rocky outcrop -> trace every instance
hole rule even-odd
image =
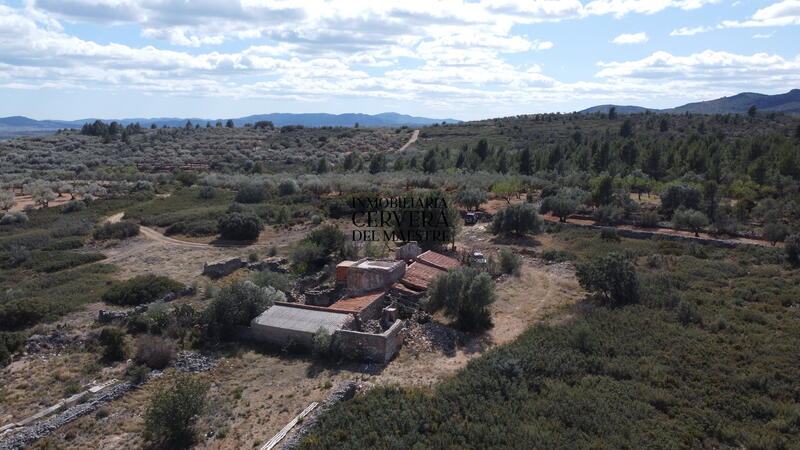
[[[219,278],[227,275],[237,270],[246,264],[240,258],[237,257],[204,264],[203,274],[211,278]]]

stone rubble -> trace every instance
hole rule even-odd
[[[297,447],[302,440],[311,433],[323,415],[335,406],[340,403],[353,398],[357,391],[364,390],[357,382],[352,380],[340,383],[305,419],[295,434],[285,441],[281,450],[291,450]]]
[[[90,397],[86,400],[61,412],[34,424],[26,427],[4,438],[0,438],[0,450],[14,450],[21,449],[51,434],[54,430],[94,411],[103,405],[120,398],[139,386],[129,382],[121,382],[102,391]],[[171,365],[176,369],[184,373],[208,371],[214,368],[216,363],[212,357],[192,352],[181,351]],[[163,374],[159,371],[153,371],[143,384]]]

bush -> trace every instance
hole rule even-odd
[[[495,301],[494,283],[490,276],[473,268],[464,268],[452,270],[441,275],[434,279],[429,288],[429,295],[430,299],[429,308],[436,310],[443,308],[446,316],[454,318],[457,326],[462,330],[471,331],[481,331],[492,327],[491,314],[488,306]]]
[[[602,257],[589,261],[582,261],[577,266],[576,274],[581,286],[588,291],[596,294],[603,304],[620,305],[635,303],[639,300],[639,284],[636,269],[632,262],[621,254],[613,252]]]
[[[202,199],[211,199],[215,197],[216,195],[216,191],[214,187],[210,186],[204,186],[200,191],[197,196]]]
[[[158,386],[151,396],[144,420],[144,438],[156,447],[173,449],[186,448],[192,445],[195,440],[195,424],[205,408],[209,384],[196,375],[186,374],[174,374]]]
[[[237,281],[221,289],[211,305],[212,321],[227,326],[239,325],[244,326],[249,325],[250,321],[278,301],[286,301],[286,295],[272,287],[261,287],[249,281]]]
[[[98,240],[119,239],[119,240],[138,235],[140,231],[139,225],[135,223],[127,221],[121,221],[114,223],[106,223],[94,231],[93,235],[94,239]]]
[[[120,361],[125,359],[128,353],[128,349],[125,337],[125,333],[120,329],[115,327],[108,327],[101,330],[98,340],[103,349],[103,359],[110,361]]]
[[[620,223],[624,217],[624,210],[617,206],[611,204],[607,204],[597,208],[594,212],[593,217],[596,222],[603,225],[615,225]]]
[[[250,277],[250,281],[259,286],[264,287],[272,287],[283,292],[289,292],[292,287],[292,282],[287,276],[281,273],[269,271],[265,271],[261,272],[255,272]]]
[[[499,260],[500,268],[503,273],[519,276],[521,271],[521,259],[519,255],[510,250],[506,249],[501,249],[499,256]]]
[[[297,183],[291,179],[286,180],[282,181],[278,184],[277,190],[279,195],[284,196],[293,195],[299,192],[299,188]]]
[[[327,329],[320,327],[314,334],[312,338],[312,355],[316,358],[325,358],[330,355],[332,338]]]
[[[607,241],[619,242],[621,240],[616,229],[609,227],[605,227],[600,230],[599,235],[600,239]]]
[[[153,302],[159,299],[168,293],[178,291],[184,287],[184,285],[167,277],[152,275],[141,275],[116,284],[103,294],[102,299],[107,303],[125,306],[130,306]]]
[[[12,355],[23,349],[25,338],[24,333],[18,332],[0,332],[0,366],[10,363]]]
[[[254,184],[245,184],[240,187],[236,194],[235,201],[239,203],[250,204],[263,202],[265,198],[265,191],[263,186]]]
[[[649,228],[653,228],[657,227],[659,222],[660,218],[657,212],[653,211],[644,211],[640,216],[637,224],[641,227]]]
[[[11,211],[13,212],[8,212],[4,214],[0,220],[0,225],[7,225],[12,224],[25,223],[29,221],[27,214],[23,211]]]
[[[78,200],[73,200],[61,206],[61,212],[66,214],[69,213],[79,212],[86,209],[86,203],[82,201]]]
[[[785,241],[785,250],[787,258],[792,265],[796,265],[800,264],[800,235],[795,234],[787,237]]]
[[[253,214],[245,213],[233,212],[227,214],[218,220],[218,229],[220,234],[223,239],[234,240],[249,241],[256,240],[260,234],[261,230],[263,229],[263,225],[259,217]]]
[[[507,235],[511,234],[522,235],[528,233],[538,233],[542,231],[543,225],[543,221],[536,212],[536,208],[533,205],[526,203],[510,205],[496,214],[493,218],[491,226],[491,232],[496,235],[499,234]]]
[[[134,360],[138,364],[144,364],[150,368],[160,370],[166,368],[176,355],[176,346],[172,341],[159,336],[149,335],[142,335],[137,340]]]

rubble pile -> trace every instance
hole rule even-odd
[[[187,351],[178,352],[177,358],[173,361],[172,366],[176,369],[182,372],[198,372],[211,370],[215,367],[216,363],[213,357]]]
[[[28,355],[44,352],[57,353],[66,348],[78,348],[83,346],[85,341],[84,337],[77,333],[70,333],[60,330],[55,330],[48,334],[35,334],[26,339],[25,344],[25,351]]]
[[[416,314],[412,319],[407,321],[404,331],[404,340],[403,345],[413,352],[441,352],[447,354],[453,353],[458,345],[466,341],[464,333],[458,331],[437,322],[431,321],[429,316]]]

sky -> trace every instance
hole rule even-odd
[[[545,112],[569,112],[606,103],[662,108],[744,92],[781,93],[800,87],[800,0],[558,0],[384,0],[362,1],[321,0],[0,0],[0,116],[22,115],[37,119],[165,117],[225,118],[275,112],[377,113],[390,111],[427,117],[468,120]]]

